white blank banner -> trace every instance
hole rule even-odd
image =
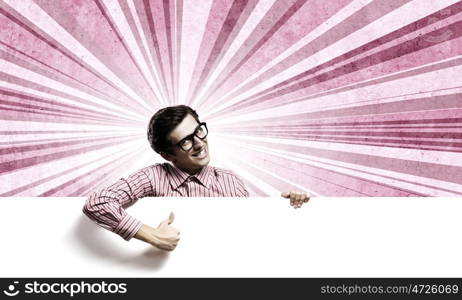
[[[460,239],[462,200],[454,198],[314,198],[300,209],[295,210],[283,198],[143,198],[126,211],[147,224],[155,227],[173,211],[176,218],[172,225],[181,231],[181,239],[176,250],[170,253],[159,251],[148,244],[134,239],[128,242],[117,235],[98,226],[82,214],[85,198],[0,198],[0,224],[2,240],[0,262],[0,277],[251,277],[256,276],[275,277],[462,277],[462,243]]]

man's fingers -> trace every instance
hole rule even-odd
[[[288,191],[290,192],[285,192],[281,193],[281,196],[285,198],[289,198],[290,200],[290,205],[294,207],[295,208],[299,208],[305,203],[309,201],[311,195],[305,192],[297,191],[291,191],[293,192]]]
[[[173,222],[175,217],[173,212],[171,212],[168,219],[168,223],[169,225]]]
[[[174,250],[175,247],[171,245],[165,244],[157,247],[160,249],[166,251],[170,251]]]
[[[301,203],[299,199],[299,196],[298,198],[297,196],[296,207],[299,208],[301,207]]]
[[[301,196],[297,193],[293,192],[291,194],[291,200],[292,198],[294,202],[297,203],[299,201],[300,197]]]
[[[297,192],[296,194],[295,192],[296,202],[296,208],[301,208],[302,205],[304,201],[305,195],[305,193],[301,192]]]
[[[174,239],[176,240],[171,240],[171,241],[160,246],[157,248],[163,249],[161,250],[171,251],[175,249],[179,241],[179,239]]]
[[[282,194],[281,192],[281,197],[288,198],[290,197],[291,193],[289,192],[283,192]]]

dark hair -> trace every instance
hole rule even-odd
[[[179,105],[175,106],[172,106],[161,109],[154,114],[150,120],[147,133],[148,140],[153,150],[158,153],[162,152],[166,152],[171,153],[169,148],[171,145],[170,141],[167,138],[170,133],[182,122],[185,117],[189,114],[194,117],[197,122],[200,123],[198,114],[191,107],[184,105]]]

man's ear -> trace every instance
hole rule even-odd
[[[160,152],[160,154],[164,159],[168,161],[173,162],[175,161],[175,156],[171,154],[164,152]]]

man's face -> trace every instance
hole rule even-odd
[[[190,174],[194,174],[198,172],[209,163],[210,159],[207,138],[203,140],[200,139],[196,136],[194,136],[194,141],[193,146],[189,151],[185,151],[176,145],[172,150],[173,154],[164,154],[163,157],[172,162],[177,168]],[[170,134],[169,139],[172,144],[176,144],[186,137],[194,133],[199,124],[189,113],[183,120]]]

